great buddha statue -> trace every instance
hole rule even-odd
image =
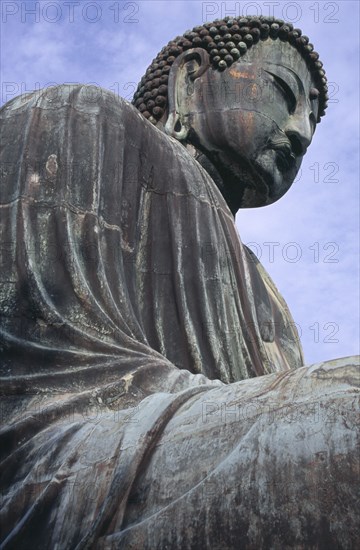
[[[359,373],[355,356],[305,367],[296,327],[281,295],[255,256],[241,243],[233,219],[238,209],[272,204],[289,190],[327,105],[326,77],[318,54],[300,30],[277,19],[249,17],[219,20],[199,26],[170,42],[154,59],[138,87],[132,105],[108,91],[87,85],[63,85],[17,97],[1,108],[0,265],[0,354],[3,427],[0,432],[2,505],[0,519],[2,549],[257,549],[353,549],[359,544],[358,503],[359,460],[356,426]]]

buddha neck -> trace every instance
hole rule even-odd
[[[247,188],[252,187],[249,167],[242,167],[241,174],[238,166],[236,170],[233,167],[237,164],[229,157],[226,162],[220,160],[218,151],[210,152],[202,145],[195,131],[191,128],[186,143],[182,142],[192,157],[205,169],[220,191],[234,217],[241,207],[245,207],[244,202],[244,195]],[[165,133],[165,124],[167,117],[165,116],[163,120],[159,121],[156,126],[160,131]],[[238,181],[245,182],[242,184]]]
[[[213,180],[223,196],[234,217],[241,206],[244,192],[244,187],[239,184],[238,176],[232,173],[231,166],[232,165],[224,166],[219,160],[216,153],[211,153],[207,151],[199,145],[195,146],[191,143],[187,143],[186,147],[190,153],[208,173]]]

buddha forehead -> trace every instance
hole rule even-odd
[[[306,62],[302,55],[293,47],[288,43],[279,40],[275,41],[267,41],[261,42],[247,52],[241,60],[246,63],[251,63],[260,67],[267,68],[265,67],[276,65],[280,67],[285,67],[292,72],[296,74],[304,85],[314,85],[312,75]]]
[[[215,70],[208,71],[207,80],[213,80],[214,84],[223,82],[225,81],[239,83],[244,79],[251,81],[255,81],[259,87],[263,82],[266,87],[267,82],[264,78],[267,72],[274,73],[288,83],[296,82],[296,86],[303,90],[305,93],[309,93],[312,88],[316,88],[315,81],[303,56],[293,47],[287,42],[267,40],[259,43],[255,46],[247,51],[239,60],[222,72]]]
[[[197,90],[197,101],[190,108],[191,112],[207,113],[232,111],[236,109],[248,111],[256,111],[277,122],[289,113],[287,109],[289,104],[294,108],[297,104],[303,112],[308,111],[313,113],[316,121],[319,112],[318,93],[315,81],[306,61],[297,50],[287,43],[269,40],[259,43],[251,49],[242,57],[224,70],[220,71],[211,67],[194,83]]]

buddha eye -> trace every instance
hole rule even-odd
[[[280,88],[286,99],[288,104],[289,113],[292,114],[295,110],[297,102],[295,95],[289,85],[281,78],[277,75],[270,73],[274,79],[276,85]]]

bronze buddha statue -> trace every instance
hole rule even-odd
[[[0,353],[3,428],[0,433],[2,465],[1,485],[3,505],[0,514],[2,548],[126,548],[163,549],[353,548],[360,539],[356,510],[359,458],[356,445],[357,359],[353,357],[305,367],[297,330],[283,298],[255,256],[240,241],[233,219],[238,208],[271,204],[289,189],[326,106],[326,79],[319,57],[300,30],[276,19],[250,17],[219,20],[193,29],[168,44],[153,61],[135,93],[133,105],[107,91],[79,85],[63,85],[11,100],[0,111],[3,135],[0,238],[2,243]]]

